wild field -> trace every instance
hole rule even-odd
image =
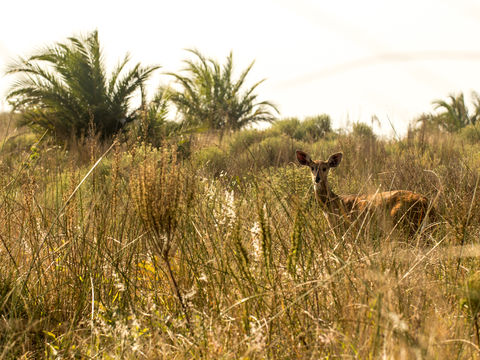
[[[463,359],[480,358],[477,311],[480,304],[479,248],[480,226],[479,176],[480,164],[480,144],[461,136],[438,131],[410,133],[405,139],[383,140],[364,130],[329,135],[319,140],[292,134],[284,123],[265,131],[245,130],[219,138],[214,135],[198,134],[181,143],[155,148],[131,137],[106,144],[91,136],[65,148],[24,130],[9,126],[10,114],[1,118],[0,183],[0,359],[26,358],[179,359],[187,358],[224,359],[332,359],[336,358]],[[333,228],[322,208],[314,201],[310,174],[295,162],[295,151],[299,147],[325,160],[334,151],[343,151],[344,162],[330,174],[330,181],[337,194],[354,194],[405,188],[429,196],[437,212],[436,221],[413,237],[399,230],[385,231],[368,218],[354,226]]]

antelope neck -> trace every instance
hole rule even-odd
[[[322,182],[320,183],[315,183],[314,186],[315,191],[315,195],[318,201],[325,205],[330,205],[334,202],[339,199],[339,196],[332,191],[328,186]]]

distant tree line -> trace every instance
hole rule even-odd
[[[279,109],[271,102],[259,100],[256,91],[264,80],[257,81],[250,86],[246,86],[246,79],[253,66],[253,62],[235,78],[232,52],[227,57],[224,64],[207,57],[195,49],[187,50],[193,58],[184,60],[185,68],[179,73],[165,73],[173,80],[171,86],[160,86],[151,98],[147,96],[146,83],[160,66],[143,66],[139,63],[130,66],[130,58],[127,54],[111,72],[107,71],[97,30],[84,36],[74,37],[47,47],[28,58],[20,58],[9,66],[7,74],[17,76],[6,96],[15,111],[20,114],[20,123],[54,136],[60,142],[94,133],[102,139],[109,139],[127,128],[133,127],[142,137],[155,145],[164,139],[176,134],[210,130],[217,131],[222,137],[225,132],[232,132],[260,122],[274,122]],[[464,94],[451,95],[445,100],[437,100],[433,102],[436,112],[422,115],[417,121],[451,132],[456,132],[466,127],[474,127],[480,123],[480,96],[473,91],[471,105],[466,104]],[[324,115],[305,119],[301,127],[295,118],[286,119],[277,125],[292,137],[297,139],[309,137],[313,140],[321,138],[331,131],[330,117]],[[177,121],[172,121],[169,110],[175,110]],[[358,124],[355,132],[367,131]]]

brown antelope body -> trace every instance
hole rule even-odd
[[[403,227],[407,227],[408,231],[415,233],[423,223],[425,218],[428,213],[432,214],[433,209],[429,209],[429,200],[423,195],[406,190],[398,190],[383,192],[367,195],[338,195],[333,192],[328,184],[328,174],[330,169],[338,166],[342,159],[343,153],[336,153],[330,156],[328,161],[314,160],[305,152],[298,150],[296,152],[297,159],[301,165],[308,166],[311,171],[314,188],[315,196],[318,202],[324,206],[329,213],[345,217],[350,221],[355,220],[361,214],[373,213],[395,226],[398,224]]]

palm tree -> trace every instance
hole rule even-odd
[[[9,67],[6,74],[16,74],[20,75],[7,94],[7,98],[14,108],[21,111],[23,123],[49,131],[60,140],[85,134],[92,125],[95,131],[100,133],[103,139],[110,137],[119,131],[124,125],[137,117],[137,109],[131,109],[130,100],[139,92],[144,103],[144,84],[157,66],[142,67],[139,63],[126,72],[126,67],[130,60],[127,54],[108,77],[96,30],[84,37],[69,37],[67,42],[55,44],[26,59],[21,58]]]
[[[254,91],[264,80],[259,81],[249,88],[244,90],[245,80],[253,65],[253,62],[242,72],[237,80],[232,79],[233,75],[233,57],[231,52],[226,59],[226,63],[222,66],[215,60],[206,58],[197,50],[188,49],[195,56],[197,61],[185,60],[186,66],[185,71],[186,75],[170,73],[176,79],[176,83],[180,86],[180,90],[170,90],[169,99],[176,107],[182,118],[183,124],[190,127],[200,127],[224,131],[229,130],[237,130],[247,125],[263,121],[271,122],[275,119],[272,111],[278,113],[277,108],[269,101],[258,101]]]
[[[444,109],[435,119],[441,127],[450,132],[455,132],[468,125],[475,124],[480,112],[479,106],[480,102],[479,96],[475,92],[471,94],[474,101],[475,113],[471,115],[468,108],[465,103],[464,94],[460,93],[457,97],[453,94],[449,95],[447,100],[437,100],[433,102],[435,109]]]
[[[471,94],[472,98],[472,104],[474,109],[474,113],[470,116],[470,123],[473,125],[477,125],[475,124],[480,123],[480,96],[477,92],[473,91],[472,92]]]

